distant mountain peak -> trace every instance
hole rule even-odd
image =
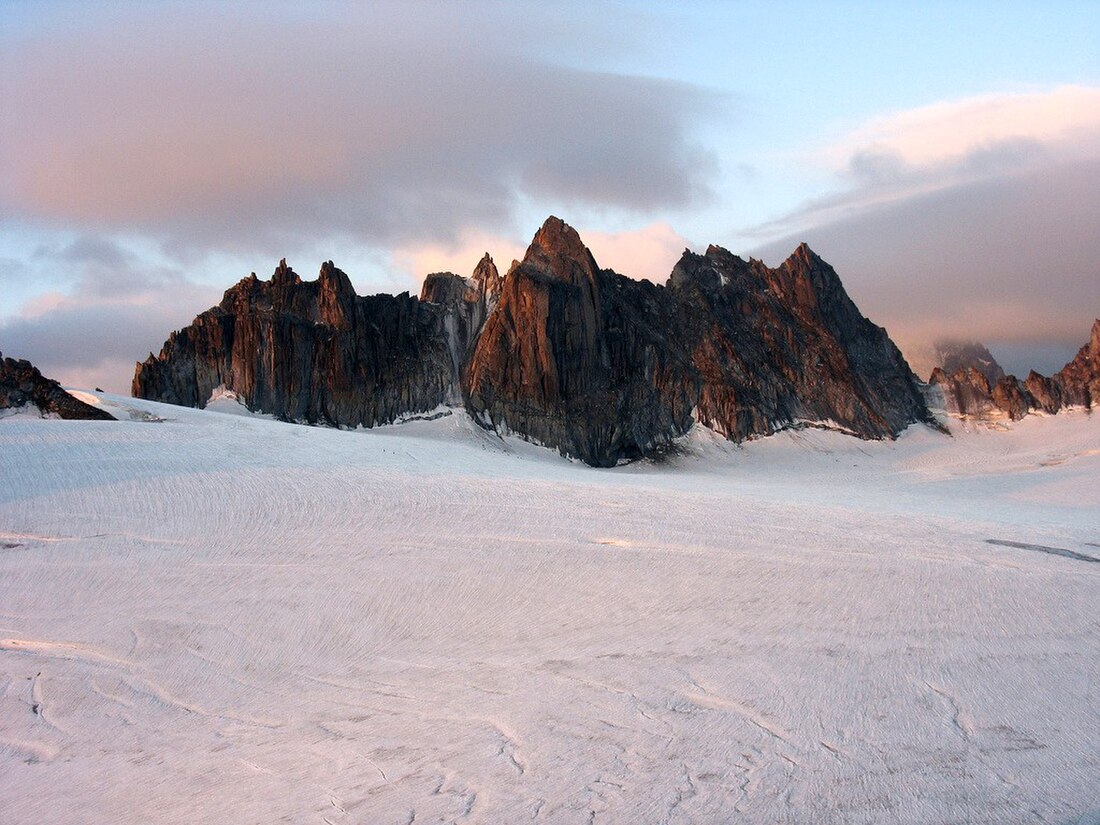
[[[1044,376],[1032,370],[1024,381],[1004,373],[985,347],[974,342],[937,342],[937,353],[946,366],[934,370],[929,383],[940,387],[947,411],[964,417],[981,418],[1008,417],[1016,421],[1032,411],[1041,411],[1050,414],[1072,407],[1092,408],[1100,405],[1100,318],[1093,323],[1089,340],[1071,361],[1051,377]]]

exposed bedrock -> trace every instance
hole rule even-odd
[[[248,408],[288,420],[344,426],[372,426],[393,421],[405,413],[431,410],[455,394],[457,372],[445,330],[445,306],[423,302],[406,294],[357,297],[347,276],[330,262],[323,265],[317,281],[305,282],[283,260],[269,281],[261,281],[253,274],[227,291],[219,305],[199,315],[190,326],[171,334],[160,353],[137,366],[132,389],[134,396],[190,406],[203,407],[218,386],[233,390]]]
[[[937,367],[929,382],[938,386],[943,393],[948,412],[967,418],[984,419],[1003,417],[1018,421],[1031,412],[1055,413],[1071,407],[1091,408],[1100,405],[1100,319],[1096,319],[1092,328],[1090,339],[1072,360],[1053,376],[1048,377],[1032,371],[1023,382],[1010,374],[991,384],[974,367],[958,369],[954,374]]]
[[[39,370],[26,360],[0,357],[0,410],[16,410],[33,405],[42,415],[52,415],[63,419],[116,420],[109,413],[83,402],[66,392],[57,381],[44,377]]]
[[[250,277],[226,292],[222,302],[170,337],[160,354],[137,366],[134,395],[201,407],[219,385],[235,391],[248,407],[287,419],[347,426],[371,426],[443,404],[463,404],[482,426],[523,436],[600,467],[659,452],[699,420],[735,441],[805,424],[836,427],[865,438],[892,437],[913,422],[930,420],[914,375],[885,331],[865,318],[846,293],[835,271],[804,244],[777,269],[713,246],[701,255],[686,251],[664,287],[601,269],[572,227],[551,216],[535,236],[522,261],[514,262],[503,278],[487,255],[468,279],[446,272],[427,276],[419,300],[408,295],[357,297],[345,274],[327,262],[316,282],[303,282],[283,262],[269,282]]]

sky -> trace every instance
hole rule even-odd
[[[252,271],[267,278],[282,257],[308,279],[330,258],[349,274],[359,293],[417,291],[426,273],[445,269],[468,275],[486,250],[504,271],[550,213],[576,226],[601,266],[662,283],[685,248],[701,251],[712,243],[776,266],[803,240],[835,267],[862,312],[889,331],[918,371],[937,337],[984,341],[1010,372],[1055,371],[1087,340],[1100,300],[1100,3],[994,3],[787,2],[573,3],[58,3],[0,2],[0,352],[27,359],[67,385],[127,391],[137,362]]]

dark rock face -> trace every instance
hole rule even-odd
[[[53,414],[63,419],[116,420],[113,416],[74,397],[64,390],[57,381],[45,377],[28,361],[0,357],[0,410],[13,409],[34,405],[44,415]]]
[[[1032,405],[1032,401],[1025,388],[1014,376],[1005,376],[994,385],[991,395],[992,403],[998,408],[1006,412],[1012,420],[1019,420],[1026,416]]]
[[[953,414],[966,417],[989,417],[996,408],[992,399],[992,389],[986,376],[975,367],[961,368],[950,374],[942,368],[935,368],[929,383],[939,385],[944,394],[947,411]]]
[[[491,257],[487,253],[476,267],[471,278],[467,279],[449,272],[434,273],[427,276],[422,287],[420,301],[441,305],[443,309],[443,322],[449,349],[452,355],[454,380],[452,393],[448,396],[447,403],[460,404],[459,377],[472,352],[482,327],[499,300],[502,280]]]
[[[1063,406],[1083,406],[1087,407],[1100,406],[1100,319],[1096,319],[1092,328],[1089,342],[1080,349],[1077,355],[1058,372],[1053,379],[1060,392]]]
[[[931,420],[913,375],[886,332],[861,316],[833,269],[804,245],[775,270],[711,246],[703,256],[686,251],[665,287],[600,269],[574,229],[550,217],[536,235],[523,260],[514,264],[502,279],[487,255],[468,279],[446,272],[427,277],[419,300],[405,296],[356,297],[345,274],[326,263],[317,282],[303,282],[283,263],[269,283],[248,278],[227,292],[222,302],[170,337],[160,355],[138,365],[133,394],[200,407],[219,384],[237,392],[249,407],[289,419],[343,425],[387,423],[404,413],[462,402],[481,425],[521,435],[599,467],[656,453],[699,420],[735,441],[805,424],[836,426],[865,438],[892,437],[913,422]]]
[[[137,365],[132,391],[135,396],[202,408],[219,385],[236,392],[250,410],[272,413],[281,419],[342,426],[372,426],[393,421],[403,414],[434,409],[453,394],[457,379],[455,360],[448,347],[443,306],[422,302],[406,294],[357,297],[348,277],[329,262],[323,265],[316,282],[304,282],[282,261],[270,281],[260,281],[253,274],[228,290],[219,305],[199,315],[190,326],[171,335],[160,353]]]
[[[514,432],[600,467],[654,452],[690,427],[693,399],[683,384],[687,356],[668,335],[674,312],[665,290],[600,270],[574,230],[553,217],[537,233],[522,262],[515,263],[504,278],[499,303],[485,324],[465,374],[466,402],[471,414],[484,425]]]
[[[1052,414],[1066,408],[1076,406],[1090,408],[1100,405],[1100,319],[1093,324],[1090,341],[1078,352],[1077,356],[1052,377],[1043,376],[1033,371],[1022,382],[1013,376],[1004,376],[996,382],[980,381],[976,369],[960,370],[953,374],[937,368],[929,381],[942,389],[948,411],[966,417],[985,418],[1005,414],[1013,420],[1019,420],[1034,410]]]
[[[846,293],[835,270],[804,244],[775,270],[756,260],[745,261],[720,247],[711,246],[702,257],[686,251],[669,280],[669,291],[678,308],[678,329],[699,381],[698,418],[734,440],[770,433],[798,422],[827,422],[865,438],[893,437],[912,422],[928,420],[928,413],[908,365],[885,331],[864,317]]]
[[[953,376],[961,370],[974,368],[984,376],[991,387],[1006,375],[994,357],[984,345],[975,341],[964,341],[949,339],[940,339],[933,346],[935,362],[946,375]]]
[[[804,422],[828,422],[867,438],[889,437],[928,415],[908,366],[885,332],[862,317],[831,268],[804,245],[777,270],[756,261],[747,262],[716,246],[701,256],[686,251],[665,289],[599,269],[573,229],[553,218],[541,228],[524,259],[506,274],[500,304],[483,331],[467,371],[467,406],[484,424],[520,432],[600,467],[653,452],[700,420],[735,441]]]

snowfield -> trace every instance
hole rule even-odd
[[[0,422],[0,821],[7,823],[632,823],[1098,823],[1100,807],[1100,417],[1077,413],[1030,418],[1003,430],[957,428],[953,439],[918,426],[890,444],[807,429],[736,447],[700,429],[666,460],[600,471],[477,429],[462,413],[369,431],[338,431],[101,395],[92,398],[125,421],[84,423],[17,416]]]

